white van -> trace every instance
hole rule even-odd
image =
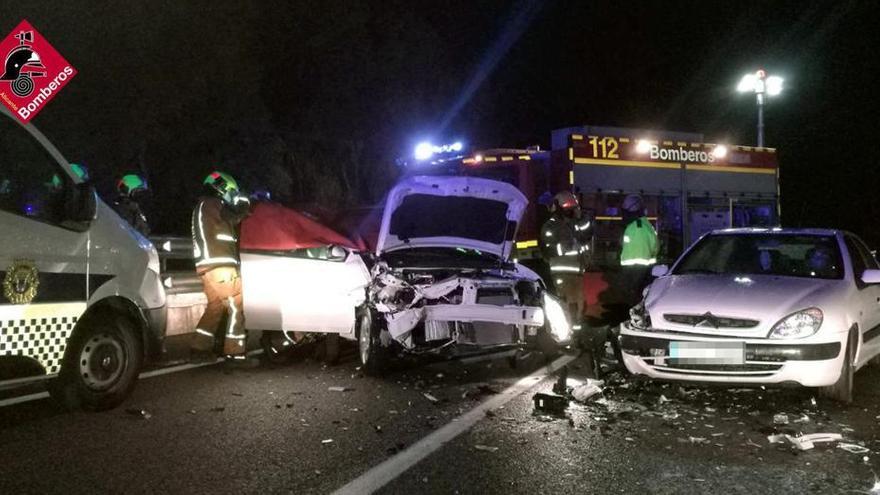
[[[68,407],[98,410],[116,407],[132,390],[144,359],[161,353],[165,322],[165,294],[159,278],[159,261],[155,248],[98,198],[92,186],[77,177],[64,157],[32,124],[22,125],[6,108],[0,107],[0,274],[0,389],[46,379],[52,396]]]

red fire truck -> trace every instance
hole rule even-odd
[[[538,255],[538,232],[548,212],[537,201],[544,194],[571,188],[580,198],[582,206],[595,223],[590,270],[584,280],[588,317],[601,321],[616,303],[606,290],[616,274],[623,230],[620,203],[627,194],[638,193],[645,199],[647,215],[657,230],[661,246],[660,261],[670,262],[708,230],[727,227],[766,227],[779,225],[779,195],[777,158],[775,149],[705,143],[701,134],[608,127],[581,126],[552,131],[551,150],[525,149],[494,149],[475,152],[461,159],[460,173],[502,180],[516,185],[531,201],[519,231],[517,256],[523,263]]]

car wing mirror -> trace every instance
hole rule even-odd
[[[880,270],[874,269],[867,269],[862,273],[861,278],[862,282],[866,284],[880,284]]]
[[[654,277],[661,277],[665,275],[669,272],[669,267],[666,265],[655,265],[652,267],[651,274]]]
[[[66,216],[64,220],[63,225],[74,230],[81,231],[87,230],[92,221],[97,217],[97,194],[95,188],[90,182],[81,182],[83,183],[72,184],[68,186],[65,202]]]
[[[347,255],[347,251],[342,247],[338,245],[332,245],[329,250],[329,255],[328,259],[335,261],[340,261],[345,259]]]

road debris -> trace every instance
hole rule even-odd
[[[337,386],[330,386],[329,388],[328,386],[328,391],[335,392],[347,392],[352,391],[355,389],[349,387]]]
[[[789,423],[789,418],[787,414],[783,413],[778,413],[773,416],[773,423],[777,425],[788,425]]]
[[[426,392],[422,394],[424,397],[433,403],[438,403],[439,401],[439,399],[431,394]]]
[[[569,404],[569,400],[563,396],[555,394],[541,393],[536,393],[533,397],[534,406],[535,410],[556,415],[563,415]]]
[[[800,450],[808,450],[814,448],[815,443],[840,441],[843,437],[839,434],[833,433],[814,433],[797,437],[786,434],[769,435],[767,438],[769,443],[789,443]]]
[[[138,417],[145,420],[149,420],[152,416],[149,412],[143,409],[130,408],[126,409],[126,413],[130,415]]]
[[[490,452],[495,452],[499,450],[499,448],[500,447],[477,444],[473,446],[475,450]]]
[[[591,397],[602,393],[604,384],[604,381],[600,380],[588,379],[585,382],[573,388],[570,393],[571,397],[578,402],[586,402]]]
[[[865,454],[870,452],[870,449],[867,448],[860,445],[847,443],[839,443],[838,448],[854,454]]]
[[[335,441],[331,438],[332,439],[325,439],[320,442],[323,444],[329,444],[334,442]]]

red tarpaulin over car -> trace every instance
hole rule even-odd
[[[331,245],[338,245],[357,250],[365,250],[366,246],[362,243],[351,240],[298,211],[274,203],[260,202],[255,205],[250,215],[241,224],[241,249],[250,250],[285,251],[295,249],[312,248]]]

